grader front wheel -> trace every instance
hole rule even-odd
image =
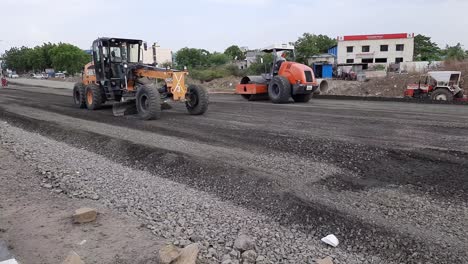
[[[136,101],[137,111],[140,118],[144,120],[151,120],[160,119],[162,110],[161,107],[161,99],[159,91],[156,88],[148,86],[142,86],[138,88],[136,96]]]
[[[208,109],[209,99],[207,91],[203,88],[195,85],[191,85],[188,87],[188,91],[186,97],[187,101],[186,102],[186,107],[190,115],[200,115],[204,114],[207,110]]]
[[[103,100],[102,96],[102,92],[100,87],[94,84],[89,84],[91,85],[86,86],[84,95],[83,96],[85,99],[86,105],[89,110],[96,110],[100,108],[101,108]]]

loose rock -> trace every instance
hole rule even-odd
[[[250,236],[243,234],[241,234],[235,241],[234,245],[235,246],[233,247],[242,252],[250,250],[252,250],[255,248],[255,244],[254,240]]]
[[[162,264],[169,264],[180,256],[181,253],[179,248],[171,244],[170,244],[163,247],[159,250],[159,263]]]
[[[181,250],[179,257],[172,263],[175,264],[196,264],[197,256],[198,258],[199,249],[199,245],[197,244],[191,244]]]
[[[318,264],[333,264],[333,260],[332,258],[328,256],[328,257],[322,259],[318,259],[314,261]]]
[[[80,257],[76,252],[72,251],[68,254],[68,255],[66,259],[61,263],[63,264],[84,264]]]
[[[75,223],[79,223],[81,224],[91,222],[95,220],[96,220],[97,215],[97,211],[95,209],[89,208],[81,208],[76,210],[74,216],[73,214],[73,219]]]
[[[242,256],[242,263],[249,264],[255,264],[257,257],[257,253],[253,250],[250,250],[243,252],[241,256]]]

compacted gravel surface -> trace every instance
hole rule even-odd
[[[113,209],[136,216],[157,236],[171,240],[176,245],[183,246],[195,241],[202,245],[200,263],[236,263],[241,259],[233,244],[239,234],[246,234],[254,238],[258,263],[313,263],[313,259],[331,256],[335,263],[468,263],[468,213],[467,208],[468,172],[468,108],[463,105],[439,105],[404,103],[325,100],[314,100],[307,104],[274,105],[267,102],[246,102],[234,95],[212,95],[209,112],[203,116],[188,116],[182,104],[175,104],[174,109],[164,112],[161,120],[147,122],[131,117],[113,117],[109,107],[96,112],[74,108],[63,90],[28,87],[0,90],[0,138],[3,146],[33,164],[44,177],[43,187],[58,189],[70,196],[94,199]],[[335,234],[341,242],[337,248],[327,246],[319,240],[329,234]]]

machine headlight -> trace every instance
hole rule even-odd
[[[123,66],[125,69],[129,67],[127,66],[129,65],[125,64]]]

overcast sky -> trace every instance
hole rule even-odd
[[[413,33],[431,36],[435,42],[442,46],[448,44],[453,45],[460,41],[468,50],[468,0],[395,0],[391,1],[371,0],[350,1],[346,0],[189,0],[157,1],[142,0],[0,0],[1,19],[0,36],[0,53],[12,46],[33,46],[48,42],[65,42],[74,44],[84,49],[88,49],[94,39],[100,36],[107,36],[142,39],[150,42],[159,42],[161,46],[177,50],[183,47],[205,48],[211,51],[222,51],[231,44],[253,48],[261,48],[274,43],[282,43],[294,41],[305,32],[327,35],[334,38],[343,35],[386,33]]]

